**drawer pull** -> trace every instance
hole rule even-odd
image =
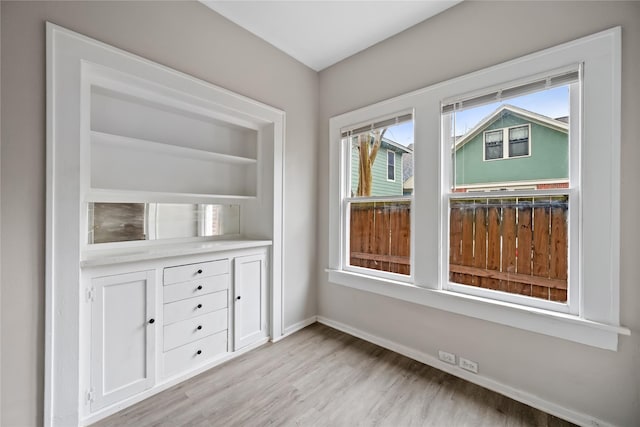
[[[200,270],[197,270],[197,274],[202,274],[203,270],[202,269],[198,269]]]
[[[203,352],[201,350],[197,350],[196,353],[196,355],[199,355]]]
[[[202,304],[198,304],[196,308],[199,309],[203,308],[202,307]]]
[[[202,328],[202,325],[198,325],[196,329],[199,330],[203,329]]]
[[[155,318],[154,320],[153,318],[149,320],[149,324],[153,324],[155,322]]]
[[[202,285],[198,285],[200,286],[197,286],[196,290],[202,290],[203,286],[202,288]]]
[[[241,296],[237,296],[236,299],[239,300],[241,299]]]

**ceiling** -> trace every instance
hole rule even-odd
[[[265,0],[259,1],[231,1],[201,0],[205,5],[313,69],[319,71],[400,32],[453,6],[463,0],[437,0],[387,1],[374,0],[344,1],[316,1],[300,0],[278,1]]]

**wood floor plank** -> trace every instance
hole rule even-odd
[[[138,427],[287,426],[321,427],[326,426],[356,426],[407,427],[412,426],[565,427],[572,424],[406,357],[320,324],[314,324],[277,343],[265,345],[160,393],[97,423],[95,427],[134,426]]]

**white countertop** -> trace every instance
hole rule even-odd
[[[198,242],[170,244],[166,243],[150,245],[142,247],[130,248],[93,249],[84,252],[80,264],[81,267],[90,267],[139,261],[170,257],[227,251],[240,249],[270,246],[273,242],[270,240],[249,240],[239,239],[237,240],[222,240]]]

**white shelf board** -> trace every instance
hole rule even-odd
[[[85,194],[85,202],[133,203],[154,202],[177,203],[213,203],[256,199],[256,196],[230,195],[204,194],[194,193],[178,193],[109,189],[104,189],[92,188]]]
[[[198,160],[213,161],[226,163],[243,165],[256,164],[256,159],[225,154],[180,146],[153,141],[123,136],[97,131],[91,131],[91,139],[92,143],[97,143],[136,149]]]
[[[267,247],[272,245],[272,240],[238,239],[230,239],[226,240],[210,240],[178,244],[172,243],[167,243],[149,244],[133,248],[131,247],[123,247],[115,249],[107,249],[93,248],[83,251],[81,259],[80,266],[84,268],[115,264],[129,262],[152,260],[162,258],[192,255],[261,247]]]

